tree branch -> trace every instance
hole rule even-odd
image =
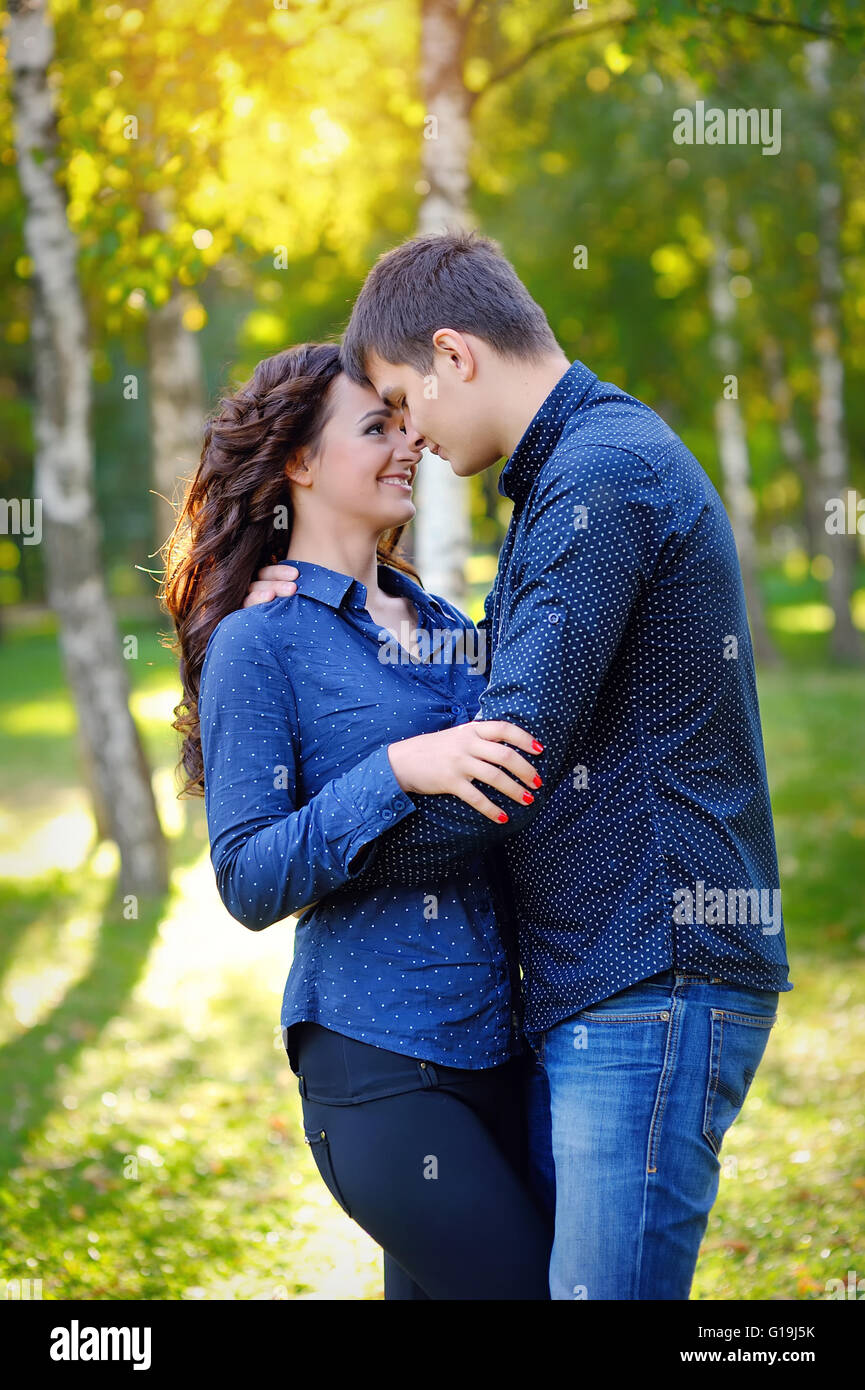
[[[742,11],[732,6],[710,6],[703,13],[707,15],[715,14],[723,18],[738,18],[758,27],[771,28],[783,28],[835,39],[841,39],[858,30],[863,26],[856,24],[847,28],[837,25],[810,23],[806,21],[764,15]]]
[[[503,82],[519,71],[538,53],[555,44],[568,39],[589,36],[611,28],[636,23],[641,16],[624,13],[592,24],[568,24],[540,36],[520,54],[491,74],[483,88],[471,94],[471,106],[493,86]]]

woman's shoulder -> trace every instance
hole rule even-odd
[[[231,611],[220,620],[209,637],[205,653],[205,665],[220,664],[245,660],[258,662],[271,656],[275,664],[279,664],[279,652],[284,646],[295,621],[296,603],[291,609],[294,599],[276,598],[269,602]]]

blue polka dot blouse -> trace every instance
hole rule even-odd
[[[376,839],[415,811],[416,800],[401,790],[388,761],[386,744],[472,719],[484,685],[477,631],[465,615],[391,567],[379,566],[380,584],[391,592],[405,594],[417,608],[422,634],[421,659],[415,659],[366,612],[366,586],[349,576],[306,561],[291,561],[300,572],[297,595],[234,612],[219,622],[207,645],[199,696],[207,820],[218,891],[230,914],[252,930],[259,930],[315,904],[296,925],[294,956],[283,996],[281,1022],[290,1064],[297,1071],[293,1026],[306,1019],[359,1040],[417,1058],[472,1070],[492,1066],[523,1050],[515,944],[498,928],[508,917],[493,866],[500,854],[493,847],[456,855],[445,871],[419,875],[412,887],[394,882],[356,886]]]

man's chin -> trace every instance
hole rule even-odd
[[[465,457],[455,456],[448,457],[442,454],[441,457],[443,462],[450,466],[452,472],[458,476],[465,477],[471,476],[475,470],[470,459],[466,459]]]
[[[455,475],[466,478],[476,475],[491,466],[496,460],[486,460],[453,458],[448,461]]]

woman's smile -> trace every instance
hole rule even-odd
[[[399,487],[406,491],[411,492],[413,481],[413,475],[411,471],[403,472],[385,475],[377,480],[382,484]]]

